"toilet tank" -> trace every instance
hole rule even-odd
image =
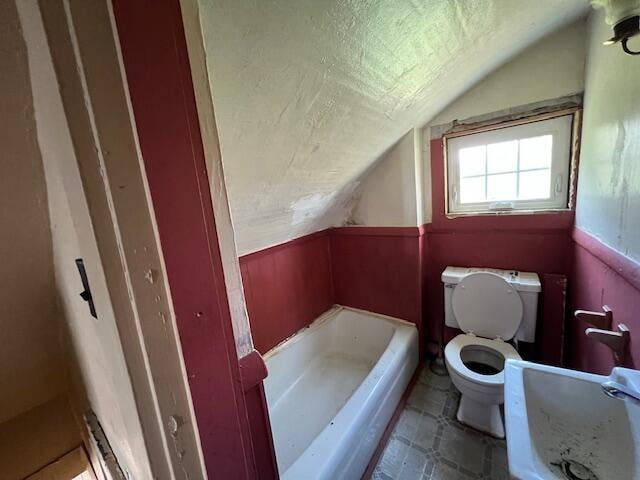
[[[449,266],[442,272],[441,279],[444,285],[444,297],[445,325],[454,328],[460,328],[453,312],[452,305],[452,298],[453,290],[463,277],[471,273],[480,272],[489,272],[502,276],[519,294],[523,304],[523,317],[521,325],[514,338],[526,342],[534,342],[536,328],[538,297],[541,287],[538,275],[532,272],[523,272],[511,270],[503,270],[488,268],[464,267],[457,267]]]

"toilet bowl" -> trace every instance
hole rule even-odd
[[[509,359],[522,359],[514,347],[505,341],[487,339],[468,334],[459,334],[445,346],[445,361],[451,379],[456,388],[462,393],[457,413],[457,419],[462,423],[500,438],[504,438],[505,434],[500,406],[504,401],[504,362]]]
[[[504,401],[504,364],[507,359],[521,359],[516,349],[507,341],[512,339],[518,330],[523,319],[523,304],[515,288],[500,275],[489,272],[475,272],[464,277],[455,287],[451,300],[451,306],[459,327],[465,332],[457,336],[446,345],[444,354],[446,363],[452,382],[462,395],[456,416],[460,422],[499,438],[504,438],[505,434],[500,406]]]

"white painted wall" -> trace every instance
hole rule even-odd
[[[493,72],[488,75],[472,88],[454,101],[430,121],[430,125],[437,125],[503,110],[516,106],[524,105],[578,93],[584,91],[584,70],[586,51],[586,22],[583,18],[545,37]]]
[[[611,36],[611,28],[606,25],[603,10],[592,13],[589,24],[589,36],[582,143],[577,197],[576,226],[593,235],[609,246],[636,261],[640,260],[640,57],[632,57],[624,54],[619,46],[603,46],[601,41]],[[640,41],[636,39],[629,43],[631,48],[640,51]]]
[[[60,318],[57,304],[44,172],[36,133],[32,94],[29,85],[29,69],[26,46],[20,31],[20,21],[14,1],[2,1],[0,5],[0,86],[0,143],[2,150],[0,157],[0,416],[0,424],[63,393],[65,388],[62,354],[59,334]]]
[[[421,182],[420,175],[422,170],[421,139],[421,131],[417,129],[412,129],[387,153],[376,164],[370,172],[366,175],[361,184],[361,194],[356,203],[350,223],[369,226],[417,226],[422,219],[421,204]]]
[[[455,100],[422,128],[422,160],[405,144],[406,136],[387,154],[379,162],[362,181],[362,193],[354,210],[354,221],[366,225],[412,225],[429,223],[432,217],[431,200],[430,149],[431,125],[438,125],[511,108],[582,92],[584,88],[584,66],[586,51],[586,28],[584,19],[579,20],[545,37],[487,76],[476,85]],[[408,166],[416,160],[422,169],[422,202],[416,196],[409,177],[420,178],[420,171],[414,173]],[[424,209],[418,221],[409,222],[407,210],[413,207],[414,212],[416,204]],[[397,187],[402,182],[402,188]]]
[[[586,20],[581,19],[550,34],[528,48],[501,67],[488,75],[476,85],[449,105],[424,127],[423,146],[424,170],[423,175],[425,187],[431,189],[430,153],[431,125],[435,126],[480,115],[506,110],[512,107],[530,104],[582,92],[584,88],[585,60],[587,47]],[[424,213],[423,222],[429,223],[432,217],[431,194],[424,197],[423,209]]]
[[[421,125],[484,76],[541,37],[576,18],[589,8],[585,0],[480,0],[471,2],[427,1],[303,0],[294,4],[286,0],[265,1],[199,0],[210,81],[216,114],[229,200],[240,255],[346,221],[353,205],[352,197],[360,176],[411,128]]]

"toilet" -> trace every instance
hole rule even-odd
[[[504,365],[506,360],[522,358],[510,341],[535,342],[535,332],[538,296],[541,289],[539,278],[536,273],[480,268],[447,267],[443,273],[445,309],[445,325],[464,331],[446,344],[444,355],[447,368],[452,381],[461,394],[461,398],[457,413],[457,421],[500,438],[504,438],[505,432],[500,406],[504,401]]]

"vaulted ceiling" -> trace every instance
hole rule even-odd
[[[584,0],[200,0],[208,66],[231,210],[239,254],[251,252],[345,221],[360,176],[410,128],[422,125],[481,78],[538,39],[584,14],[590,5]]]

